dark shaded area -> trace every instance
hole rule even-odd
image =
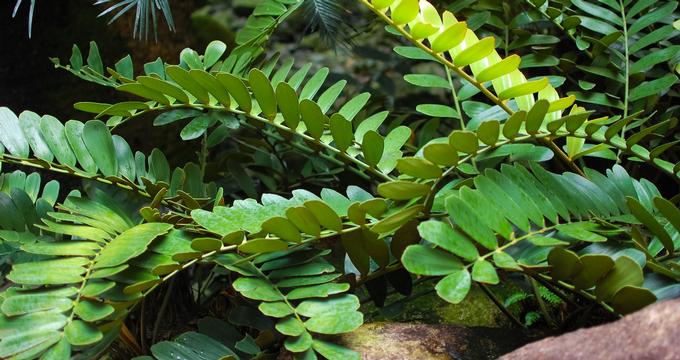
[[[201,5],[199,1],[182,1],[172,7],[177,29],[176,33],[170,32],[162,21],[159,25],[158,42],[132,39],[133,10],[107,27],[108,18],[97,18],[98,13],[104,9],[100,6],[96,7],[89,2],[74,0],[60,1],[38,1],[34,15],[32,39],[28,39],[28,7],[24,5],[15,19],[10,18],[15,1],[3,1],[0,5],[0,15],[2,26],[0,33],[0,49],[4,50],[0,62],[0,103],[16,112],[29,109],[40,114],[51,114],[63,120],[70,118],[85,120],[90,116],[73,109],[72,104],[78,101],[107,101],[120,100],[121,96],[110,89],[83,81],[62,70],[55,69],[49,58],[58,57],[64,63],[68,62],[73,44],[77,44],[86,58],[90,40],[95,40],[98,44],[105,66],[111,66],[119,59],[129,53],[135,62],[136,68],[140,69],[142,64],[158,57],[169,60],[177,59],[182,47],[199,47],[191,31],[191,11]]]
[[[85,121],[92,119],[92,115],[74,109],[72,104],[81,101],[118,102],[127,98],[113,89],[82,80],[67,71],[55,68],[50,58],[60,58],[62,64],[68,64],[74,43],[80,47],[83,57],[87,57],[90,41],[96,40],[105,66],[113,67],[116,61],[128,54],[132,56],[136,69],[141,70],[143,64],[160,57],[168,61],[175,61],[184,47],[200,48],[205,45],[197,41],[192,28],[191,13],[205,1],[189,0],[173,3],[173,14],[177,31],[171,32],[162,20],[158,25],[158,42],[135,40],[132,34],[134,10],[107,26],[109,19],[96,17],[104,8],[82,0],[38,1],[34,15],[32,38],[28,38],[28,6],[24,3],[16,18],[11,17],[15,1],[0,1],[0,48],[3,52],[0,58],[0,106],[5,106],[18,114],[25,110],[31,110],[41,115],[50,114],[65,122],[70,119]],[[141,118],[115,130],[116,134],[123,136],[130,144],[133,150],[148,153],[155,147],[160,148],[173,164],[182,164],[193,159],[196,143],[183,144],[177,141],[179,129],[164,128],[162,132],[152,127],[152,118]],[[65,188],[79,187],[80,179],[40,171],[45,180],[58,179]],[[30,172],[36,169],[5,166],[3,170],[19,169]]]
[[[0,23],[2,27],[0,34],[0,49],[4,50],[0,62],[0,106],[8,107],[18,114],[27,109],[42,115],[50,114],[65,122],[69,119],[88,120],[93,116],[73,109],[73,104],[79,101],[115,102],[125,100],[124,96],[112,89],[82,80],[63,70],[55,69],[50,57],[59,57],[63,65],[68,62],[73,44],[78,44],[85,59],[91,39],[97,41],[105,66],[111,66],[128,53],[132,56],[136,69],[141,69],[144,63],[160,57],[168,61],[175,61],[184,47],[200,48],[204,46],[193,35],[191,14],[203,1],[188,0],[173,4],[173,13],[177,31],[171,33],[163,21],[159,22],[157,43],[152,39],[146,42],[132,38],[134,10],[107,26],[108,18],[96,18],[104,7],[77,0],[60,1],[38,1],[34,15],[32,39],[28,39],[28,6],[24,5],[15,19],[10,18],[15,1],[3,1],[0,5]],[[126,138],[134,150],[148,152],[155,147],[163,149],[168,154],[174,151],[165,144],[178,144],[167,140],[175,136],[171,129],[164,131],[154,131],[150,119],[141,119],[116,130],[118,134]]]
[[[124,43],[111,28],[106,26],[106,22],[96,18],[98,9],[81,1],[70,1],[48,1],[38,2],[33,21],[33,31],[32,38],[28,39],[28,7],[24,6],[16,18],[11,19],[14,1],[4,1],[0,6],[0,15],[2,19],[2,30],[0,34],[0,48],[4,50],[0,63],[0,104],[18,112],[29,109],[40,114],[52,114],[63,120],[72,117],[83,118],[83,114],[77,114],[71,103],[91,96],[104,97],[112,93],[94,84],[84,83],[66,72],[56,70],[49,59],[51,57],[69,58],[73,43],[84,47],[91,40],[95,39],[104,46],[100,49],[105,60],[110,60],[124,51]]]

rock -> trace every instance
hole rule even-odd
[[[437,324],[451,324],[468,326],[499,327],[512,327],[511,322],[485,294],[477,287],[473,287],[467,297],[460,304],[452,304],[443,300],[432,290],[432,286],[425,284],[417,284],[413,290],[413,295],[407,297],[397,294],[389,296],[384,307],[380,308],[376,307],[370,302],[362,306],[362,311],[366,316],[366,322],[380,321]],[[511,288],[496,286],[494,291],[505,296],[512,292]]]
[[[676,346],[680,341],[680,333],[677,329],[680,325],[680,299],[658,303],[611,323],[590,328],[582,329],[560,336],[547,338],[527,345],[500,358],[502,360],[524,360],[539,359],[544,360],[595,359],[610,359],[614,360],[633,359],[647,359],[651,360],[680,359],[680,354]]]
[[[370,301],[363,304],[361,310],[365,315],[366,323],[353,332],[328,339],[333,342],[347,347],[360,353],[363,360],[407,360],[494,359],[535,339],[537,334],[527,334],[521,329],[516,328],[479,287],[473,287],[465,300],[458,304],[452,304],[443,300],[433,291],[431,283],[421,283],[414,286],[412,295],[406,297],[395,293],[388,296],[384,307],[378,308]],[[505,297],[518,290],[509,286],[493,286],[494,292]],[[289,360],[293,358],[291,354],[283,351],[278,360]]]
[[[495,359],[500,355],[526,343],[527,339],[521,332],[516,330],[479,327],[466,327],[455,325],[439,325],[392,323],[368,323],[353,332],[339,336],[335,342],[361,353],[363,360],[394,360],[407,359],[428,360],[461,359],[471,360],[480,359]]]

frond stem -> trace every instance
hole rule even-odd
[[[393,181],[392,177],[358,159],[322,141],[278,123],[240,110],[227,108],[219,105],[197,104],[175,104],[173,105],[167,105],[152,107],[148,109],[140,111],[128,117],[123,121],[113,127],[112,130],[134,118],[150,112],[176,109],[183,108],[191,108],[199,110],[210,109],[208,110],[224,111],[235,115],[239,115],[258,122],[272,126],[280,130],[297,136],[307,142],[312,143],[333,153],[337,156],[345,160],[353,163],[358,167],[360,171],[364,171],[368,173],[377,180],[382,181]]]
[[[446,72],[447,78],[451,92],[452,98],[457,112],[459,117],[460,125],[461,130],[465,130],[465,123],[463,118],[463,114],[461,110],[461,106],[458,98],[456,90],[454,86],[452,78],[450,69],[445,66],[444,68]]]
[[[522,328],[527,328],[502,302],[486,285],[482,283],[478,283],[479,286],[487,296],[496,306],[505,315],[514,323],[518,326]]]
[[[406,38],[410,42],[434,58],[446,67],[450,69],[475,87],[492,102],[501,108],[509,115],[513,115],[514,111],[508,106],[506,102],[500,99],[483,85],[476,80],[473,75],[467,73],[440,54],[435,52],[420,41],[414,39],[410,35],[403,27],[396,24],[383,12],[374,7],[368,0],[358,0],[379,17],[386,23],[394,28]],[[554,144],[549,145],[562,161],[563,161],[576,172],[583,176],[584,174],[573,160]],[[544,139],[545,143],[552,143],[551,139]]]
[[[41,160],[44,164],[33,162],[26,159],[20,158],[7,154],[2,154],[0,157],[0,162],[4,162],[10,164],[30,167],[78,177],[83,179],[94,180],[109,185],[114,185],[123,189],[134,192],[142,196],[149,198],[152,196],[135,184],[128,181],[123,182],[115,181],[111,178],[108,178],[101,174],[96,174],[86,173],[79,170]]]
[[[630,60],[629,56],[628,33],[628,28],[627,24],[625,6],[622,0],[619,0],[620,10],[622,21],[623,42],[624,48],[624,89],[623,112],[623,119],[628,116],[630,82]],[[621,130],[620,137],[625,138],[626,127],[625,123]],[[621,156],[622,152],[620,149],[617,153],[617,163],[621,163]]]

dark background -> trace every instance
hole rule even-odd
[[[96,40],[105,66],[113,67],[116,61],[128,54],[132,56],[136,70],[141,69],[144,63],[160,57],[169,62],[177,60],[182,49],[186,47],[201,49],[205,46],[204,41],[196,39],[192,30],[191,12],[203,5],[204,1],[188,0],[173,3],[173,16],[176,26],[176,32],[169,31],[163,19],[158,24],[158,41],[134,39],[132,34],[134,11],[129,12],[108,26],[109,17],[96,18],[105,7],[92,5],[94,1],[72,0],[37,0],[34,15],[32,37],[28,37],[28,22],[29,2],[24,1],[15,19],[11,17],[16,0],[5,0],[0,2],[0,106],[8,107],[17,114],[25,110],[31,110],[41,115],[50,114],[64,122],[70,119],[90,120],[92,115],[74,109],[73,104],[80,101],[116,102],[125,100],[124,95],[112,89],[82,80],[62,69],[56,69],[49,58],[58,57],[62,64],[68,64],[73,44],[77,44],[86,59],[90,40]],[[148,152],[156,146],[168,154],[194,155],[191,146],[180,148],[172,145],[177,144],[174,131],[154,131],[151,119],[142,119],[117,129],[116,133],[126,138],[134,150]]]
[[[132,19],[135,11],[130,12],[110,25],[106,25],[110,18],[97,18],[98,13],[106,9],[101,6],[92,6],[93,1],[73,0],[37,0],[33,21],[32,39],[28,37],[28,18],[29,4],[25,0],[15,19],[11,17],[15,0],[0,1],[0,106],[7,106],[17,113],[28,109],[40,114],[51,114],[62,120],[71,118],[87,120],[88,116],[73,109],[73,103],[79,101],[112,101],[112,96],[120,96],[109,89],[83,81],[62,70],[56,69],[48,58],[57,57],[61,59],[63,64],[68,62],[73,44],[77,44],[86,58],[90,40],[97,40],[105,66],[110,66],[127,54],[131,54],[138,69],[142,64],[159,56],[168,60],[177,58],[182,48],[201,45],[191,35],[191,10],[198,8],[200,1],[188,0],[173,3],[173,16],[178,30],[174,33],[170,32],[162,21],[159,27],[158,42],[132,39]]]

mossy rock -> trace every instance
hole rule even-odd
[[[529,340],[522,332],[509,329],[504,329],[477,327],[470,328],[456,325],[432,325],[424,324],[384,323],[378,322],[363,325],[352,333],[344,334],[335,339],[337,343],[359,352],[364,360],[416,359],[421,360],[444,360],[455,359],[478,360],[494,359],[525,344]]]
[[[194,35],[203,42],[207,43],[213,40],[220,40],[226,43],[229,49],[235,48],[235,33],[230,25],[234,22],[233,12],[229,9],[215,9],[211,6],[205,6],[191,13],[191,18]]]
[[[511,322],[486,295],[479,287],[473,287],[467,297],[460,304],[451,304],[439,298],[432,288],[432,284],[422,284],[415,285],[411,296],[407,297],[397,294],[390,295],[387,299],[384,307],[378,308],[372,303],[365,304],[362,308],[368,322],[380,321],[411,322],[433,324],[454,324],[463,326],[508,327],[512,326]],[[499,285],[491,289],[503,298],[513,291],[508,285]]]

